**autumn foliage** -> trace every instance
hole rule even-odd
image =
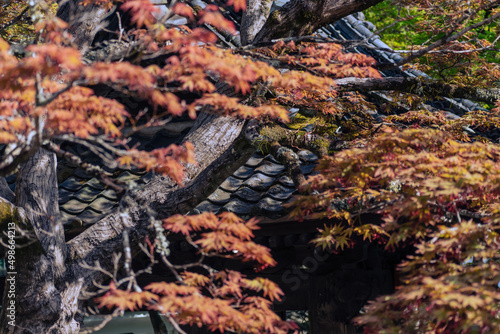
[[[185,3],[177,3],[171,9],[173,13],[186,17],[191,26],[167,27],[159,24],[153,14],[159,10],[147,0],[131,0],[126,2],[84,1],[85,5],[118,6],[130,15],[130,21],[136,28],[119,37],[134,42],[143,53],[163,60],[149,65],[126,61],[88,60],[74,44],[67,23],[49,15],[37,23],[37,42],[26,47],[24,57],[16,56],[7,42],[0,39],[0,143],[7,145],[6,156],[0,167],[2,174],[9,174],[24,160],[41,146],[65,158],[72,154],[60,150],[59,143],[64,142],[85,145],[109,162],[111,156],[119,166],[134,166],[168,176],[179,184],[183,184],[185,164],[196,164],[193,147],[190,143],[147,151],[128,146],[126,135],[138,129],[162,124],[171,117],[187,114],[194,119],[199,110],[220,115],[245,118],[276,119],[283,122],[288,121],[288,112],[280,103],[291,97],[301,104],[325,101],[335,96],[334,80],[324,74],[339,77],[352,74],[358,76],[378,76],[378,72],[368,66],[374,62],[370,57],[344,54],[335,44],[309,44],[279,43],[271,49],[260,49],[238,52],[218,47],[216,35],[202,26],[208,25],[220,31],[236,33],[234,24],[223,17],[217,6],[208,4],[203,10],[194,10]],[[294,328],[271,311],[272,302],[280,299],[282,292],[276,284],[264,278],[246,278],[240,272],[211,268],[203,260],[218,257],[251,262],[258,271],[275,264],[268,249],[252,241],[253,231],[258,228],[256,219],[245,222],[229,213],[218,216],[209,213],[196,216],[172,216],[156,227],[157,239],[149,243],[149,253],[161,253],[162,260],[178,281],[153,283],[142,289],[114,278],[98,301],[100,307],[115,308],[122,311],[143,309],[156,310],[166,315],[172,322],[184,325],[206,326],[212,330],[252,333],[286,333]],[[176,234],[186,239],[199,256],[199,261],[189,264],[174,264],[170,262],[166,234]],[[149,107],[144,110],[129,110],[118,101],[98,94],[93,88],[102,85],[146,102]],[[282,72],[265,62],[256,59],[272,57],[295,66],[314,66],[314,73],[293,69]],[[217,92],[215,82],[225,83],[235,93],[231,96]],[[104,173],[89,165],[81,165],[90,173],[98,177],[107,178]],[[237,10],[245,9],[246,1],[228,1]],[[266,90],[283,98],[264,99]],[[253,53],[259,57],[251,58],[247,53]]]
[[[292,214],[299,219],[314,218],[334,220],[334,225],[324,227],[314,241],[317,246],[341,251],[361,240],[380,243],[389,250],[412,249],[400,268],[401,284],[393,295],[380,297],[368,305],[356,322],[364,327],[367,333],[383,332],[488,333],[500,328],[500,235],[500,150],[497,143],[476,133],[494,132],[500,125],[500,109],[473,111],[456,120],[443,113],[416,108],[415,96],[400,96],[393,100],[410,108],[408,112],[387,115],[382,122],[371,116],[372,104],[356,93],[337,94],[335,79],[346,77],[381,78],[373,58],[359,53],[346,53],[341,46],[334,43],[279,41],[269,47],[257,46],[229,49],[217,45],[218,37],[210,29],[234,35],[236,28],[213,3],[200,10],[180,1],[169,7],[169,13],[185,17],[189,25],[176,27],[160,24],[155,13],[159,9],[148,0],[111,1],[85,0],[85,5],[117,6],[129,15],[134,29],[119,33],[119,38],[134,43],[143,58],[159,60],[145,64],[133,57],[118,61],[88,58],[78,50],[65,22],[46,14],[46,18],[37,22],[37,41],[24,49],[25,56],[16,55],[8,42],[0,38],[0,144],[7,145],[0,167],[1,175],[9,175],[28,157],[41,147],[67,158],[58,145],[64,142],[83,145],[120,166],[133,166],[167,176],[181,186],[185,178],[185,166],[196,163],[193,144],[175,145],[150,151],[128,146],[127,135],[145,127],[165,124],[172,117],[187,115],[194,119],[199,111],[220,115],[285,124],[298,131],[308,127],[330,144],[317,167],[317,173],[304,183],[291,206]],[[267,248],[252,241],[258,220],[245,221],[229,213],[204,215],[176,215],[156,223],[156,239],[146,241],[149,254],[156,254],[177,280],[173,282],[158,282],[142,287],[114,278],[97,301],[99,306],[122,311],[145,309],[159,311],[175,324],[205,326],[214,331],[246,333],[287,333],[296,329],[294,324],[283,321],[272,311],[272,303],[279,300],[283,293],[275,283],[263,278],[249,278],[236,271],[211,267],[208,260],[219,258],[249,262],[258,271],[276,264]],[[466,27],[467,17],[455,2],[440,7],[445,20],[427,19],[422,27],[431,31],[437,24],[446,36]],[[198,258],[195,262],[178,264],[170,262],[168,240],[172,237],[185,239]],[[145,110],[129,110],[117,100],[101,96],[94,89],[100,85],[144,101],[149,105]],[[288,107],[315,111],[314,117],[289,119]],[[484,41],[471,40],[467,45],[451,43],[452,51],[480,48]],[[469,10],[479,13],[493,8],[493,3],[473,2]],[[237,11],[246,9],[246,0],[230,0],[226,3]],[[418,7],[429,11],[438,8],[430,2],[417,1]],[[377,223],[362,221],[365,214],[380,217]],[[498,68],[485,65],[473,73],[491,69],[497,78]],[[230,88],[231,94],[224,93],[215,87],[220,84]],[[490,15],[500,16],[496,8]],[[96,171],[87,165],[87,172]]]
[[[259,269],[275,265],[268,249],[251,241],[254,229],[258,229],[257,221],[253,220],[246,222],[231,213],[224,213],[216,216],[210,212],[199,215],[189,216],[176,215],[164,220],[163,225],[165,230],[184,235],[192,247],[198,251],[200,259],[197,265],[172,265],[164,255],[163,260],[175,273],[178,282],[173,283],[161,282],[148,284],[143,292],[124,291],[111,284],[109,292],[99,299],[100,306],[117,307],[123,310],[137,310],[143,307],[170,315],[179,323],[186,325],[206,326],[212,330],[230,330],[245,333],[286,333],[295,326],[283,321],[271,310],[272,302],[280,299],[283,293],[277,284],[267,279],[259,278],[249,279],[237,271],[227,270],[218,271],[202,263],[204,259],[218,257],[250,261],[257,264]],[[205,273],[199,272],[200,267],[204,269]],[[161,247],[157,239],[156,246]],[[155,245],[150,244],[154,249]]]
[[[367,307],[367,313],[358,319],[358,323],[365,325],[366,332],[390,331],[434,331],[440,333],[471,332],[477,329],[489,331],[499,327],[498,286],[500,275],[498,266],[499,246],[498,205],[500,177],[498,173],[500,152],[496,144],[479,142],[460,143],[449,133],[438,130],[414,129],[398,131],[385,127],[385,132],[365,143],[323,159],[317,168],[322,173],[311,178],[305,188],[306,192],[320,192],[312,196],[298,197],[295,215],[310,214],[334,218],[345,223],[323,229],[315,242],[320,246],[342,249],[351,245],[357,237],[381,242],[392,250],[409,244],[415,246],[415,253],[399,266],[404,284],[391,296],[381,297]],[[377,213],[384,224],[370,224],[358,218],[367,213]]]

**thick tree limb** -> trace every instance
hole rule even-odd
[[[13,191],[10,188],[5,178],[4,177],[0,177],[0,197],[1,197],[12,203],[14,203],[15,199],[15,195]]]
[[[1,329],[2,333],[52,333],[73,334],[79,332],[79,323],[74,320],[77,309],[79,292],[81,288],[81,280],[67,279],[67,268],[65,264],[66,250],[63,226],[58,220],[59,209],[55,154],[40,148],[36,153],[32,156],[21,166],[17,176],[15,204],[24,209],[27,219],[16,224],[19,228],[15,233],[19,236],[21,228],[35,233],[37,240],[28,240],[16,238],[15,261],[9,269],[8,279],[15,279],[16,285],[16,292],[15,296],[4,293],[3,305],[10,305],[13,301],[16,311],[16,326],[11,326],[7,323],[6,310],[2,310],[2,320]]]
[[[241,43],[243,46],[251,43],[257,34],[265,23],[270,13],[271,7],[274,1],[268,0],[247,0],[247,10],[243,13],[243,17],[241,23],[240,31]]]
[[[236,165],[239,159],[247,159],[254,149],[244,149],[244,140],[238,140],[244,128],[245,121],[228,117],[217,117],[205,114],[199,118],[205,120],[199,122],[197,130],[189,134],[187,140],[193,143],[195,147],[195,158],[198,164],[187,167],[186,185],[182,187],[175,185],[170,179],[160,176],[155,177],[146,187],[133,193],[137,204],[127,209],[126,215],[113,214],[106,217],[69,242],[68,243],[68,262],[73,262],[75,266],[74,271],[78,270],[78,261],[84,261],[91,264],[98,260],[103,268],[108,268],[111,264],[107,255],[122,249],[122,232],[127,226],[130,230],[130,244],[136,243],[151,232],[149,214],[148,210],[153,209],[159,218],[163,218],[175,213],[187,211],[202,198],[210,183],[211,177],[225,167],[232,164]],[[80,269],[81,274],[90,278],[92,273],[88,271],[84,272]]]
[[[480,102],[485,102],[493,105],[497,100],[500,100],[500,90],[496,89],[487,89],[475,87],[457,85],[444,83],[429,79],[421,78],[388,77],[383,79],[361,78],[346,78],[335,80],[337,84],[336,90],[341,92],[352,91],[364,92],[386,90],[392,90],[405,92],[432,97],[437,97],[437,96],[453,98],[462,98]]]
[[[81,6],[79,0],[58,0],[59,9],[56,16],[69,23],[69,29],[75,38],[74,41],[84,55],[90,46],[91,46],[95,36],[102,29],[106,28],[107,24],[106,18],[108,17],[110,13],[113,13],[115,8],[107,10],[102,7],[95,5]]]
[[[350,14],[358,12],[368,8],[382,1],[383,0],[292,0],[279,9],[272,12],[264,25],[253,41],[254,44],[262,42],[267,42],[273,39],[285,37],[309,35],[321,27],[334,22]]]
[[[55,266],[54,270],[60,275],[64,269],[64,263],[66,252],[65,245],[64,230],[62,225],[58,220],[59,211],[58,196],[58,189],[56,167],[57,164],[55,154],[41,148],[22,165],[17,175],[16,188],[16,205],[23,208],[26,212],[31,223],[33,229],[41,243],[44,250],[53,261]]]

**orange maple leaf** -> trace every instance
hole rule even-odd
[[[227,3],[227,5],[233,5],[234,8],[236,12],[240,11],[241,10],[245,10],[247,9],[246,4],[246,0],[228,0]]]
[[[190,19],[194,19],[193,11],[192,8],[187,5],[183,3],[178,3],[180,2],[176,3],[172,9],[173,13],[177,14],[178,15],[183,16]]]
[[[154,19],[153,13],[157,12],[160,10],[155,6],[148,0],[129,0],[123,4],[119,7],[124,11],[130,11],[132,24],[133,22],[139,27],[148,26],[155,22],[155,17]]]

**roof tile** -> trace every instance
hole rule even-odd
[[[262,191],[266,190],[269,187],[274,183],[275,179],[275,178],[267,176],[261,173],[256,173],[251,177],[244,182],[243,184],[255,190]]]
[[[84,182],[84,180],[79,179],[75,178],[77,177],[71,176],[62,183],[61,182],[60,187],[71,191],[75,191],[79,190]]]
[[[59,218],[63,225],[70,225],[75,222],[80,222],[81,225],[81,219],[72,214],[70,214],[64,211],[61,211],[60,214]]]
[[[220,186],[220,188],[229,192],[233,192],[239,188],[243,182],[242,180],[229,176]]]
[[[250,177],[254,172],[255,170],[254,168],[245,166],[243,165],[233,173],[233,176],[238,178],[242,178],[242,179]]]
[[[110,200],[117,201],[118,199],[116,193],[113,189],[106,189],[108,190],[104,190],[101,194],[101,196],[103,196]]]
[[[111,209],[116,206],[116,202],[110,200],[105,197],[99,197],[88,206],[92,209],[98,212],[104,213],[108,212]]]
[[[304,165],[301,165],[302,172],[304,175],[308,175],[312,173],[313,173],[314,170],[316,166],[315,164],[308,164]]]
[[[249,214],[252,210],[254,206],[254,204],[252,203],[248,203],[237,198],[235,198],[226,204],[222,209],[222,210],[232,212],[238,215],[245,215]]]
[[[140,181],[145,184],[149,183],[149,182],[153,177],[155,174],[153,172],[149,172],[147,173],[141,177]]]
[[[76,199],[72,199],[60,206],[61,210],[74,215],[77,215],[83,212],[84,210],[88,205],[89,204],[80,201]]]
[[[275,163],[266,160],[259,166],[255,169],[256,172],[260,172],[266,175],[271,176],[276,176],[280,174],[285,170],[285,166]]]
[[[301,161],[303,161],[309,163],[317,161],[319,159],[317,155],[308,150],[302,150],[297,153]]]
[[[74,192],[60,187],[58,191],[59,199],[59,204],[63,204],[70,200],[73,196]]]
[[[208,212],[212,212],[215,214],[216,214],[221,210],[221,206],[213,203],[209,201],[206,200],[202,202],[193,210],[194,212],[192,213]]]
[[[207,199],[216,204],[223,205],[227,203],[230,199],[231,193],[229,192],[227,192],[220,188],[217,189],[217,190],[210,195]]]
[[[266,156],[262,156],[259,152],[258,154],[257,152],[253,154],[245,164],[246,166],[251,167],[256,167],[261,164],[265,157]]]
[[[277,215],[281,215],[284,211],[282,206],[283,202],[279,201],[276,200],[269,197],[265,197],[259,201],[256,206],[257,213],[263,215],[267,216],[274,217]]]
[[[285,186],[290,187],[294,187],[294,184],[292,179],[287,175],[283,175],[278,178],[277,182]]]
[[[126,183],[131,181],[135,182],[139,180],[142,177],[138,175],[129,171],[126,171],[122,173],[117,177],[117,180],[121,181]]]
[[[80,201],[88,203],[92,202],[102,191],[102,190],[95,189],[88,186],[83,186],[78,192],[74,193],[74,197],[78,199]]]
[[[261,193],[247,187],[242,187],[237,190],[237,191],[233,193],[233,196],[246,201],[251,202],[256,202],[260,199],[261,195]]]
[[[98,179],[94,177],[84,184],[95,189],[100,190],[104,190],[105,188],[105,187]]]
[[[284,186],[281,184],[274,184],[265,194],[276,200],[280,200],[283,201],[289,199],[296,190],[294,187],[288,187]]]
[[[82,214],[78,215],[78,219],[79,217],[84,223],[84,225],[88,225],[93,224],[100,220],[101,218],[105,216],[106,215],[101,213],[90,209],[86,209]]]

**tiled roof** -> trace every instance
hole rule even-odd
[[[106,215],[114,212],[118,205],[115,190],[109,189],[96,178],[88,175],[82,170],[78,168],[72,168],[63,162],[58,162],[64,166],[58,170],[60,179],[59,188],[59,202],[61,217],[64,225],[68,227],[93,224]],[[122,181],[133,182],[140,185],[146,184],[150,180],[153,175],[144,171],[128,169],[116,169],[108,174],[113,176],[114,178]],[[15,174],[5,178],[13,191],[15,189]]]
[[[58,171],[60,218],[67,229],[76,226],[87,226],[96,222],[105,216],[114,212],[118,206],[118,201],[115,191],[110,189],[95,177],[90,176],[82,169],[71,165],[64,161],[58,160],[57,173]],[[63,143],[62,147],[66,150],[79,155],[83,161],[99,166],[112,178],[126,183],[130,185],[134,184],[140,186],[147,184],[153,176],[153,172],[147,173],[136,168],[111,168],[105,165],[100,158],[79,145]],[[144,135],[140,133],[134,137],[129,144],[133,147],[136,143],[140,149],[151,150],[160,147],[165,147],[172,143],[179,143],[186,133],[185,124],[181,124],[181,132],[172,131],[164,133],[165,128],[160,128],[155,132]],[[12,175],[6,178],[11,189],[15,191],[15,181],[16,175]],[[185,120],[179,119],[179,123]]]
[[[224,181],[219,187],[191,212],[196,213],[210,211],[216,213],[227,211],[233,212],[245,218],[252,216],[262,216],[270,218],[278,218],[287,213],[283,205],[289,202],[296,190],[292,179],[288,176],[284,165],[275,160],[271,155],[264,155],[257,150],[249,160]],[[312,174],[318,157],[310,151],[303,150],[298,153],[303,173],[306,177]]]

